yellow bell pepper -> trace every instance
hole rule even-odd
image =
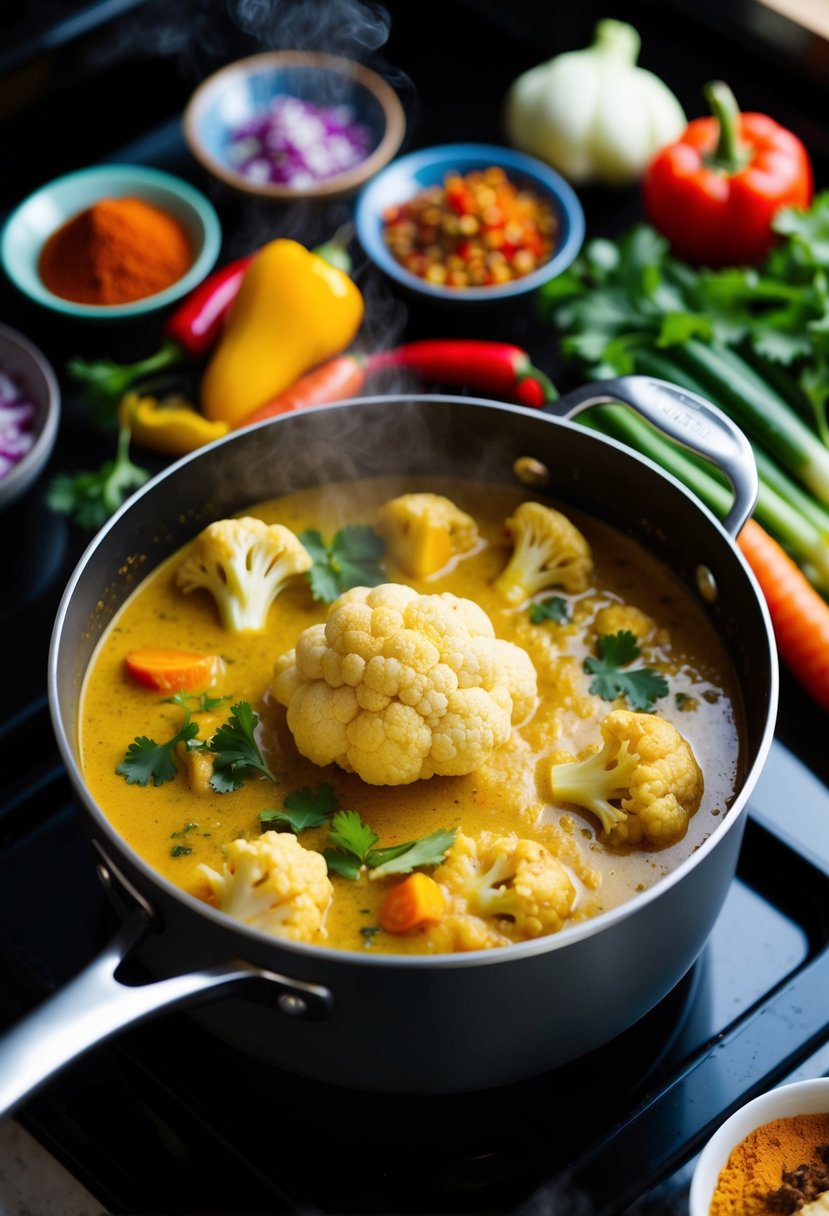
[[[207,418],[234,424],[277,396],[314,367],[344,350],[357,334],[364,315],[364,302],[360,291],[349,276],[297,242],[281,238],[270,242],[257,254],[246,273],[227,318],[224,331],[203,376],[201,386],[201,407]]]
[[[160,402],[155,398],[128,392],[122,399],[119,408],[119,426],[130,429],[134,443],[143,448],[171,455],[183,455],[227,434],[230,428],[227,422],[209,420],[181,398],[173,397]]]

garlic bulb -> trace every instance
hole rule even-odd
[[[640,179],[655,152],[681,134],[687,119],[676,97],[656,75],[636,65],[641,39],[630,24],[607,18],[597,24],[593,44],[586,49],[561,54],[519,76],[510,87],[505,102],[504,121],[508,140],[516,147],[546,162],[575,183],[630,184]]]

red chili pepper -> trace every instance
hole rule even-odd
[[[389,368],[402,368],[412,372],[425,381],[456,386],[494,394],[501,398],[537,408],[554,399],[556,392],[549,378],[531,363],[528,353],[519,347],[503,342],[470,339],[436,339],[411,342],[390,350],[374,353],[367,358],[369,373]]]
[[[705,266],[759,265],[776,241],[771,222],[777,211],[785,206],[808,207],[813,195],[813,175],[808,153],[799,138],[764,113],[740,113],[730,88],[721,82],[713,82],[704,90],[715,116],[692,120],[678,141],[663,148],[652,160],[643,179],[644,206],[651,224],[669,239],[674,255]]]
[[[207,354],[214,345],[228,310],[237,294],[245,273],[255,255],[251,253],[215,271],[190,293],[183,302],[169,317],[164,328],[165,335],[180,347],[192,358],[197,359]]]

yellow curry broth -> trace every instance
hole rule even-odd
[[[726,653],[702,610],[664,566],[619,532],[567,507],[566,513],[592,544],[595,566],[594,586],[579,596],[566,596],[574,618],[567,624],[531,624],[527,608],[506,609],[491,585],[510,557],[502,523],[528,493],[508,486],[429,479],[380,478],[293,493],[245,512],[294,529],[317,528],[327,537],[346,524],[372,522],[377,508],[399,493],[427,490],[446,495],[477,520],[483,544],[437,577],[418,581],[405,578],[388,562],[389,581],[406,581],[420,592],[448,592],[477,601],[491,617],[497,635],[525,647],[537,668],[540,703],[536,712],[477,772],[464,777],[436,778],[400,787],[373,787],[331,765],[323,770],[298,755],[281,708],[268,693],[275,658],[293,646],[304,627],[325,619],[327,605],[315,603],[304,580],[284,590],[272,607],[266,631],[233,635],[222,630],[212,597],[202,590],[185,596],[174,584],[181,553],[152,573],[129,599],[105,635],[90,666],[82,699],[80,737],[83,772],[93,795],[128,844],[171,882],[204,895],[199,863],[222,870],[224,845],[239,835],[257,836],[261,810],[281,806],[288,792],[329,781],[344,808],[355,809],[386,846],[446,828],[459,828],[472,837],[483,831],[533,837],[552,849],[568,869],[579,893],[573,919],[580,919],[622,902],[675,867],[713,830],[734,793],[739,761],[736,687]],[[682,841],[658,851],[640,847],[611,853],[598,839],[599,822],[576,808],[549,805],[540,772],[553,753],[577,753],[600,742],[599,724],[614,705],[590,694],[582,659],[596,647],[592,620],[600,609],[619,602],[635,605],[657,622],[656,637],[642,642],[642,663],[660,669],[669,679],[671,692],[654,707],[690,742],[706,779],[703,801]],[[129,785],[115,770],[135,736],[167,739],[181,726],[181,709],[131,681],[123,666],[126,652],[145,647],[200,650],[223,655],[227,665],[212,693],[250,702],[261,718],[260,743],[279,784],[255,777],[230,794],[193,793],[183,773],[160,787]],[[350,882],[332,875],[336,895],[327,915],[328,946],[395,952],[423,952],[432,949],[428,932],[395,935],[375,931],[379,905],[392,880]],[[324,848],[325,828],[301,833],[302,845]],[[676,703],[676,693],[686,694],[685,710]]]

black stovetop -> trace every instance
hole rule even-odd
[[[737,1104],[782,1079],[829,1071],[829,753],[825,746],[825,720],[784,672],[777,738],[754,796],[736,880],[706,948],[689,975],[647,1018],[593,1056],[552,1074],[484,1094],[414,1099],[349,1093],[265,1069],[234,1052],[183,1014],[169,1015],[119,1036],[68,1069],[21,1108],[18,1117],[112,1213],[251,1216],[267,1213],[521,1213],[686,1213],[689,1166],[706,1136]],[[43,506],[44,487],[57,470],[96,466],[110,451],[64,383],[67,394],[59,442],[50,468],[23,503],[2,515],[3,534],[11,553],[0,588],[2,710],[0,716],[0,1027],[8,1025],[83,966],[113,933],[114,920],[80,831],[76,806],[53,741],[45,696],[45,654],[60,593],[87,539]],[[288,216],[229,198],[202,177],[182,146],[178,110],[196,74],[208,67],[204,46],[169,52],[163,5],[151,1],[97,5],[76,0],[86,25],[77,38],[61,24],[61,47],[41,50],[53,83],[5,114],[2,130],[20,168],[19,180],[0,183],[0,208],[57,173],[104,157],[158,165],[190,178],[213,196],[223,218],[226,256],[241,253],[290,222],[292,234],[312,242],[329,234],[344,218],[341,205]],[[410,122],[407,147],[466,138],[499,140],[498,101],[515,73],[560,48],[584,44],[601,9],[516,0],[509,6],[460,0],[391,4],[391,39],[375,61],[402,90]],[[778,51],[737,41],[701,7],[697,23],[667,6],[639,2],[611,6],[643,32],[648,65],[670,79],[689,113],[698,111],[697,86],[715,74],[726,75],[747,107],[770,108],[809,140],[819,182],[829,182],[829,138],[825,86],[775,59]],[[372,316],[395,336],[458,335],[505,338],[526,347],[540,367],[561,378],[550,336],[538,323],[530,303],[468,317],[402,300],[362,268]],[[29,308],[6,285],[0,287],[0,319],[31,335],[61,372],[68,354],[136,356],[153,349],[155,326],[113,330],[75,328]],[[619,231],[639,216],[636,192],[583,191],[589,235]],[[178,19],[216,17],[239,5],[189,0],[177,9]],[[37,57],[37,21],[25,22],[26,55]],[[129,111],[106,106],[130,89]],[[575,1201],[578,1191],[593,1198],[593,1210]],[[147,111],[135,111],[143,88]]]

